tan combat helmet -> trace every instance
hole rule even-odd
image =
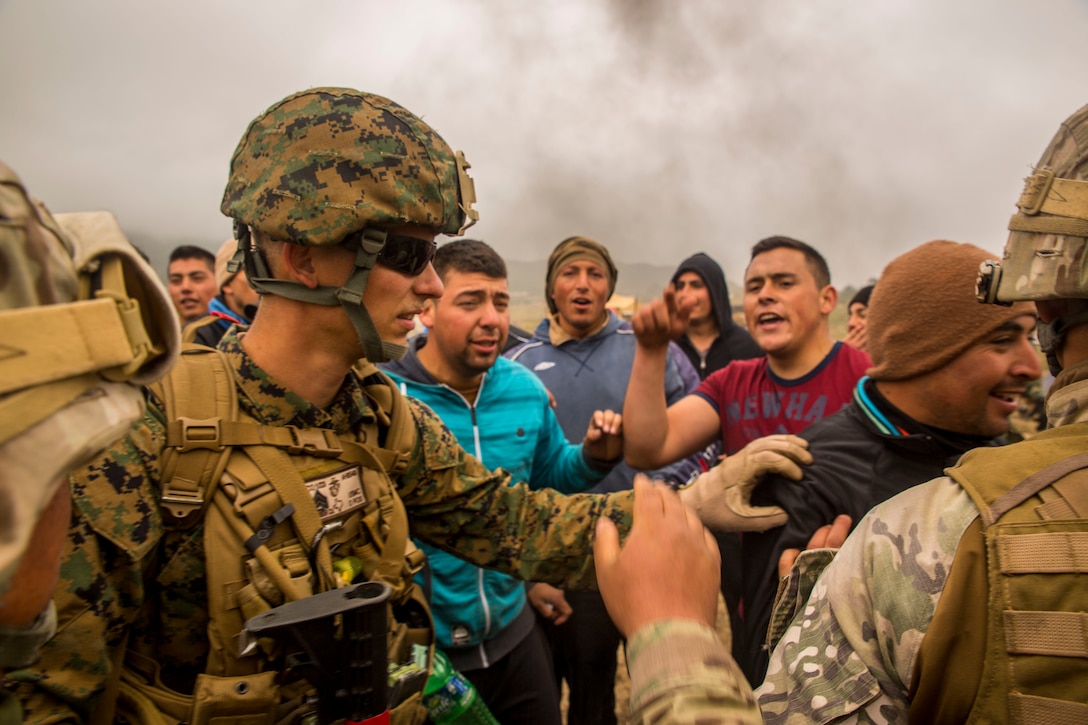
[[[1088,106],[1083,106],[1063,123],[1038,162],[1032,175],[1026,179],[1025,188],[1017,204],[1018,211],[1009,222],[1010,233],[1001,262],[987,262],[982,265],[978,293],[981,301],[1002,304],[1023,300],[1069,299],[1088,298]],[[1041,320],[1038,327],[1039,342],[1054,373],[1057,364],[1056,354],[1066,330],[1073,326],[1088,323],[1088,310],[1044,324]]]
[[[69,469],[84,463],[120,437],[144,411],[143,393],[138,386],[162,376],[176,360],[180,343],[179,324],[172,305],[156,274],[130,244],[109,212],[51,215],[43,205],[27,193],[17,174],[0,162],[0,344],[0,593],[20,558],[40,514]]]
[[[344,88],[316,88],[289,96],[252,121],[235,152],[220,210],[235,221],[235,230],[250,285],[259,292],[324,305],[343,305],[355,328],[368,360],[379,362],[404,355],[403,346],[382,342],[361,300],[369,274],[376,261],[408,275],[419,275],[434,256],[435,244],[386,232],[389,227],[412,222],[440,233],[460,234],[477,219],[474,188],[462,153],[455,153],[435,131],[408,110],[383,97]],[[272,278],[265,260],[251,237],[250,229],[266,234],[272,240],[312,246],[342,245],[355,252],[355,269],[342,287],[308,288],[300,284]],[[236,268],[241,261],[237,255],[231,264]]]

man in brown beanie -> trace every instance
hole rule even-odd
[[[998,443],[994,439],[1008,431],[1008,417],[1015,411],[1019,395],[1041,374],[1041,363],[1030,339],[1037,318],[1033,305],[1021,302],[1008,307],[978,304],[974,290],[980,263],[995,256],[973,245],[931,240],[890,262],[872,293],[868,314],[868,342],[873,365],[858,383],[851,406],[801,432],[814,459],[799,481],[768,475],[753,494],[752,503],[782,506],[790,516],[784,526],[761,533],[746,534],[743,540],[744,659],[739,662],[753,684],[762,681],[769,653],[763,648],[778,584],[778,564],[784,550],[804,548],[814,532],[844,513],[857,523],[870,508],[910,487],[936,477],[969,449]]]
[[[185,341],[192,341],[210,347],[215,347],[232,325],[246,326],[250,325],[256,313],[260,298],[259,294],[249,285],[245,270],[241,266],[241,257],[238,261],[239,268],[231,272],[230,263],[238,253],[238,241],[232,238],[225,241],[216,252],[214,271],[219,293],[209,301],[207,316],[185,327]]]
[[[507,355],[532,370],[555,397],[557,418],[569,442],[579,442],[585,434],[585,416],[596,410],[621,410],[636,346],[631,328],[605,307],[616,287],[617,271],[607,247],[591,239],[578,236],[566,239],[555,248],[548,261],[545,294],[551,314],[540,323],[531,340]],[[574,612],[561,626],[545,621],[559,681],[566,680],[571,688],[569,723],[615,723],[614,686],[617,648],[622,637],[611,621],[598,592],[569,591],[565,593],[553,587],[537,586],[530,593],[530,600],[539,611],[546,611],[549,604],[562,609],[568,604]],[[669,352],[661,387],[668,402],[679,400],[687,392],[679,371],[680,352]],[[607,492],[630,489],[636,472],[623,462],[589,492]],[[685,483],[699,466],[687,458],[679,464],[655,471],[652,476],[676,484]],[[547,591],[550,601],[540,601]]]

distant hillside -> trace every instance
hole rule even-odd
[[[641,302],[647,301],[659,296],[675,270],[675,266],[661,266],[644,263],[635,263],[629,264],[619,263],[617,293],[637,298]],[[510,290],[515,293],[523,293],[529,295],[529,299],[543,300],[546,271],[546,260],[532,262],[507,260]],[[731,302],[739,302],[739,288],[730,281]]]

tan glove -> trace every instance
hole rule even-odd
[[[764,474],[776,473],[797,481],[802,477],[801,465],[812,463],[807,441],[795,435],[771,435],[751,442],[740,451],[726,458],[679,492],[682,501],[696,511],[705,526],[716,531],[763,531],[784,524],[788,518],[784,510],[776,506],[753,507],[750,503],[751,492]]]

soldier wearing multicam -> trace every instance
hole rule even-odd
[[[684,620],[665,620],[643,627],[628,641],[627,652],[631,678],[631,722],[637,725],[656,723],[713,725],[719,723],[753,724],[762,722],[755,699],[745,678],[714,630],[698,623]]]
[[[1007,448],[972,451],[946,476],[908,491],[870,511],[816,583],[809,598],[773,652],[767,678],[757,692],[767,723],[858,722],[866,723],[941,722],[1088,722],[1088,641],[1083,624],[1088,605],[1084,548],[1088,530],[1088,259],[1088,105],[1067,119],[1044,153],[1019,202],[1002,263],[984,264],[978,292],[985,302],[1035,301],[1040,314],[1040,341],[1056,377],[1046,404],[1050,430]]]

